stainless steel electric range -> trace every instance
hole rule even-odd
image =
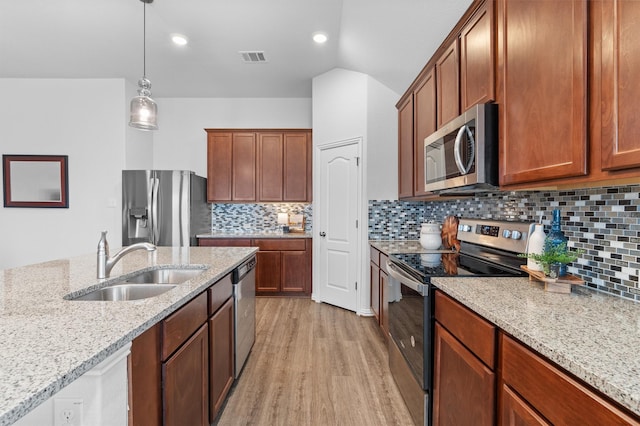
[[[457,236],[461,243],[459,252],[436,250],[419,253],[390,254],[387,267],[390,276],[389,303],[389,361],[390,369],[416,425],[431,425],[431,400],[433,361],[434,295],[435,287],[430,283],[433,277],[446,277],[464,279],[470,277],[510,277],[528,275],[519,267],[527,262],[517,254],[525,252],[527,240],[534,224],[525,222],[501,221],[474,219],[460,219]]]

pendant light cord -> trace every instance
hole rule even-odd
[[[143,78],[146,78],[146,2],[143,1]]]

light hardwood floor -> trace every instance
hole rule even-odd
[[[389,372],[386,344],[373,318],[360,317],[353,313],[330,305],[315,303],[309,299],[291,298],[257,298],[257,333],[255,345],[240,378],[236,384],[218,421],[218,426],[255,425],[350,425],[357,426],[392,425],[413,426],[412,420]]]

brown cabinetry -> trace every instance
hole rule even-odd
[[[466,111],[474,105],[495,100],[495,38],[493,4],[493,0],[489,0],[478,7],[469,21],[462,29],[460,35],[460,90],[461,112]]]
[[[208,305],[209,349],[209,419],[210,423],[214,422],[221,409],[234,381],[234,311],[233,288],[230,273],[207,290]]]
[[[495,327],[444,294],[437,292],[435,303],[434,362],[433,385],[433,424],[438,425],[495,425],[495,390],[496,376],[494,372],[496,331]]]
[[[519,418],[528,418],[526,412],[535,412],[540,414],[525,424],[543,424],[547,421],[552,424],[591,424],[598,425],[629,424],[639,424],[638,420],[627,414],[610,402],[605,397],[555,366],[531,350],[507,335],[501,334],[500,338],[501,350],[501,400],[507,402],[502,411],[502,424],[519,424]],[[520,407],[514,409],[513,399],[517,393]]]
[[[411,93],[398,107],[398,196],[400,199],[413,197],[414,173],[414,144],[413,123],[414,119],[413,104],[413,96]]]
[[[129,372],[129,423],[134,426],[157,425],[162,424],[162,399],[161,388],[162,384],[160,352],[161,332],[161,325],[159,322],[132,341]]]
[[[257,239],[253,241],[253,245],[261,248],[257,254],[256,277],[256,295],[281,294],[310,294],[311,239]]]
[[[370,247],[370,282],[371,308],[378,324],[385,338],[389,336],[388,313],[388,287],[389,281],[386,265],[388,256],[373,247]]]
[[[557,1],[516,1],[498,0],[497,16],[498,70],[498,100],[501,105],[499,122],[501,185],[508,185],[585,175],[587,171],[587,4],[586,0]]]
[[[180,425],[184,424],[199,425],[209,425],[209,349],[207,317],[207,292],[201,294],[167,318],[162,323],[162,346],[161,350],[162,370],[162,388],[163,416],[165,425]]]
[[[637,112],[637,101],[640,96],[640,86],[636,83],[640,72],[640,57],[637,53],[638,40],[640,40],[640,28],[637,24],[640,13],[640,3],[634,0],[600,0],[591,2],[594,37],[594,65],[600,64],[600,68],[594,67],[594,75],[593,100],[601,102],[593,102],[596,116],[594,120],[600,127],[594,129],[593,137],[601,144],[601,169],[609,171],[620,170],[640,167],[640,119]]]
[[[424,139],[437,130],[436,103],[436,89],[435,72],[432,67],[421,79],[414,92],[414,160],[414,197],[430,195],[424,190],[425,184],[425,170]]]
[[[435,64],[436,74],[437,112],[437,123],[439,128],[446,123],[460,115],[459,88],[459,63],[458,40],[456,37],[436,60]]]
[[[206,129],[208,137],[208,202],[311,202],[311,132],[307,130],[258,130]]]

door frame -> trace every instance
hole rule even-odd
[[[368,235],[368,209],[363,207],[363,202],[368,203],[363,198],[365,191],[364,173],[365,167],[363,152],[363,136],[314,145],[313,166],[313,196],[314,204],[313,209],[314,221],[312,240],[313,247],[312,254],[313,260],[312,267],[313,287],[311,298],[318,303],[322,303],[321,294],[321,287],[319,279],[320,273],[319,269],[320,247],[319,226],[321,215],[321,210],[318,205],[320,198],[320,190],[319,186],[322,151],[329,149],[356,144],[358,155],[360,160],[357,172],[358,179],[357,198],[357,213],[358,227],[356,233],[356,264],[360,266],[356,268],[356,278],[358,285],[356,291],[356,314],[368,316],[373,315],[369,305],[369,283],[364,281],[369,275],[363,273],[363,254],[367,251],[362,246],[369,246],[366,238],[363,242],[363,235]]]

